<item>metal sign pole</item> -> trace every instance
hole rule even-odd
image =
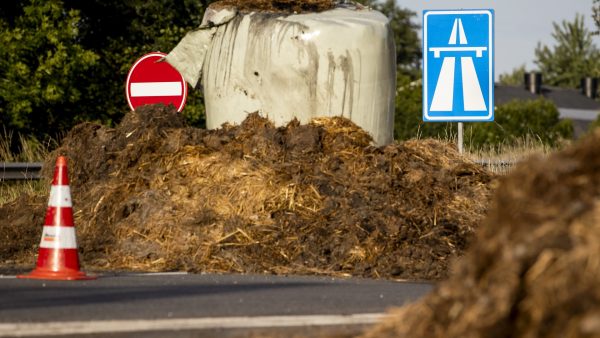
[[[459,154],[463,154],[463,122],[458,122],[458,148]]]

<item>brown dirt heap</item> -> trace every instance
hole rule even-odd
[[[290,14],[294,13],[315,12],[319,12],[331,9],[335,7],[337,3],[337,0],[220,0],[210,5],[211,8],[234,7],[239,11],[244,12],[259,11],[263,12],[282,13]]]
[[[443,283],[429,296],[420,302],[402,309],[395,318],[371,333],[370,337],[600,337],[600,130],[574,147],[552,156],[546,160],[535,158],[519,166],[514,173],[502,182],[494,199],[489,218],[483,224],[473,245],[449,280]]]
[[[370,147],[370,136],[344,118],[317,119],[308,125],[292,122],[285,127],[277,128],[256,113],[250,114],[242,124],[209,131],[185,126],[179,114],[161,106],[148,106],[127,114],[115,130],[91,123],[79,124],[67,135],[62,145],[45,163],[45,177],[51,177],[56,155],[66,155],[70,160],[69,168],[79,245],[86,269],[137,269],[151,271],[186,270],[190,271],[319,274],[420,279],[446,278],[448,261],[463,252],[470,236],[481,220],[488,204],[491,176],[480,167],[461,158],[453,146],[432,140],[411,141],[380,148]],[[34,262],[46,203],[42,198],[25,198],[0,207],[0,234],[5,244],[0,247],[0,261]]]

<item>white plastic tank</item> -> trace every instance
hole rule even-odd
[[[379,12],[357,5],[339,5],[334,9],[318,13],[287,15],[254,12],[240,15],[235,9],[208,10],[200,29],[189,33],[167,57],[166,61],[178,69],[193,87],[201,77],[205,100],[207,128],[214,129],[225,123],[239,124],[252,112],[258,111],[280,127],[294,118],[305,124],[315,117],[342,116],[348,118],[371,134],[377,146],[393,142],[394,101],[396,76],[394,39],[387,18]]]

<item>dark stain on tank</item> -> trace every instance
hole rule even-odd
[[[303,41],[304,50],[308,57],[309,63],[306,69],[300,71],[303,75],[304,80],[308,88],[309,96],[310,110],[313,114],[317,113],[318,94],[317,96],[318,87],[319,54],[319,53],[315,43],[311,41]]]
[[[320,53],[314,41],[302,36],[311,33],[311,28],[301,23],[285,20],[285,15],[278,13],[252,13],[245,15],[239,15],[227,24],[219,28],[210,46],[209,59],[212,65],[211,76],[205,76],[214,84],[213,88],[229,88],[228,84],[231,80],[232,70],[239,69],[233,65],[235,57],[236,49],[246,40],[243,74],[234,74],[234,76],[242,77],[249,81],[257,82],[254,86],[262,86],[263,81],[269,81],[273,83],[284,80],[277,77],[281,74],[276,74],[270,71],[270,63],[274,60],[284,57],[290,42],[296,46],[299,61],[287,70],[296,73],[295,77],[303,83],[302,91],[307,95],[308,108],[311,114],[316,114],[319,103],[318,73],[320,65]],[[346,86],[352,86],[353,79],[352,70],[352,61],[348,54],[333,62],[330,57],[329,64],[334,67],[330,71],[330,85],[328,89],[330,98],[330,109],[333,104],[332,97],[334,93],[335,72],[344,71],[343,77]],[[352,105],[353,93],[351,89],[345,88],[342,112]],[[248,24],[247,29],[243,28]]]
[[[227,83],[231,76],[231,72],[234,54],[235,54],[236,41],[238,36],[239,25],[241,21],[241,16],[239,20],[234,20],[233,24],[226,25],[227,27],[224,37],[228,37],[227,56],[227,60],[226,64],[227,66],[223,72],[223,83]]]
[[[336,77],[340,77],[338,73],[341,71],[341,75],[343,82],[343,88],[340,114],[351,119],[354,96],[354,87],[355,79],[353,61],[350,53],[347,49],[345,55],[342,55],[335,59],[335,55],[330,50],[328,53],[328,74],[326,90],[329,98],[328,108],[331,113],[338,114],[338,112],[333,105],[336,93],[335,91],[336,85]]]
[[[332,51],[328,51],[328,73],[326,89],[328,98],[329,99],[328,106],[328,111],[332,113],[333,103],[334,92],[335,80],[335,75],[337,67],[335,60],[335,56],[333,55]]]
[[[352,110],[354,94],[354,74],[352,58],[349,51],[346,49],[346,54],[339,57],[339,62],[340,68],[343,72],[344,84],[343,96],[342,109],[342,114],[350,119],[352,116]],[[348,114],[347,117],[344,113],[346,110],[346,101],[347,103]]]
[[[219,88],[219,81],[223,81],[220,83],[225,83],[230,79],[235,47],[237,43],[238,33],[239,26],[243,18],[241,16],[237,16],[227,24],[219,27],[212,40],[206,60],[204,68],[204,72],[206,75],[204,79],[213,79],[213,88]],[[209,73],[219,74],[214,76],[209,76]],[[212,69],[208,65],[213,65]],[[213,61],[218,60],[218,62]]]

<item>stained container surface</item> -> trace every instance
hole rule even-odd
[[[379,12],[368,9],[348,8],[336,8],[325,12],[284,16],[275,14],[254,12],[247,14],[228,15],[221,10],[219,20],[228,22],[189,33],[169,55],[166,60],[183,73],[187,81],[194,86],[201,77],[206,106],[207,129],[219,128],[225,122],[239,124],[252,112],[257,111],[280,127],[295,118],[305,123],[316,117],[335,116],[347,117],[369,133],[377,145],[384,145],[393,141],[394,98],[395,90],[395,47],[388,19]]]

